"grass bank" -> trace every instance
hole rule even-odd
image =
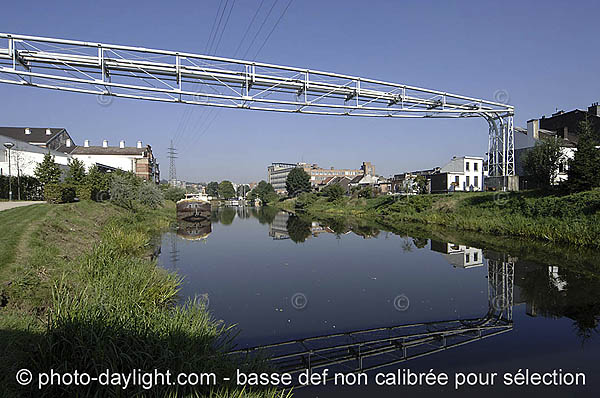
[[[444,195],[386,196],[370,199],[352,199],[344,198],[331,202],[323,197],[316,197],[312,200],[301,199],[302,206],[298,207],[298,200],[282,202],[281,208],[300,210],[317,217],[351,216],[375,220],[381,224],[394,228],[402,228],[403,224],[410,223],[434,226],[442,226],[456,230],[477,232],[490,235],[518,237],[556,243],[586,246],[596,248],[600,247],[600,190],[567,195],[550,195],[531,191],[511,193],[456,193]]]
[[[78,386],[46,388],[40,391],[34,387],[26,388],[16,385],[15,376],[18,369],[27,368],[35,374],[53,369],[58,372],[84,372],[97,376],[106,371],[128,373],[133,370],[208,373],[214,373],[218,380],[235,375],[235,369],[241,366],[244,370],[265,370],[265,364],[258,362],[241,365],[235,363],[222,354],[231,344],[230,330],[224,323],[214,319],[200,300],[192,300],[183,305],[175,305],[181,278],[157,267],[151,256],[153,236],[170,225],[174,218],[174,204],[155,210],[140,208],[131,212],[106,203],[83,202],[63,205],[42,205],[0,212],[1,226],[9,225],[15,236],[0,242],[12,255],[4,260],[1,271],[3,305],[0,309],[0,350],[4,353],[0,365],[0,379],[3,387],[2,396],[164,396],[261,397],[280,396],[286,393],[265,390],[245,391],[231,385],[185,387],[157,386],[149,391],[138,385],[124,390],[120,387]]]

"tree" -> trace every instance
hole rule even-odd
[[[67,173],[66,181],[73,184],[80,184],[85,182],[86,178],[86,173],[84,163],[78,159],[73,159],[69,161],[69,169]]]
[[[207,184],[206,191],[207,195],[214,197],[218,197],[219,193],[219,185],[218,183],[213,181]]]
[[[44,157],[43,161],[36,166],[34,173],[37,179],[44,185],[51,183],[57,183],[60,181],[61,173],[60,167],[55,163],[55,157],[48,152]]]
[[[261,180],[256,187],[252,190],[248,196],[250,200],[255,200],[253,199],[258,198],[265,204],[276,201],[279,198],[274,189],[272,185],[268,183],[263,180]]]
[[[303,192],[308,192],[311,190],[310,177],[302,168],[297,167],[290,171],[287,177],[286,182],[286,189],[289,195],[293,197],[298,195]]]
[[[250,191],[250,189],[249,185],[243,184],[237,187],[237,196],[240,197],[244,198]]]
[[[345,192],[343,188],[338,184],[331,184],[333,185],[329,185],[322,190],[323,195],[327,197],[329,202],[335,201],[343,197]]]
[[[416,185],[416,189],[418,194],[425,194],[427,191],[427,180],[425,176],[419,175],[417,176],[416,176],[414,180],[414,184]]]
[[[223,198],[224,199],[230,199],[235,197],[235,190],[232,183],[230,181],[224,180],[218,186],[218,191],[219,197]]]
[[[571,191],[580,191],[589,190],[594,187],[600,186],[600,150],[596,148],[597,143],[594,139],[592,125],[587,119],[581,122],[579,126],[577,150],[573,159],[569,162],[568,179],[568,186]]]
[[[186,193],[185,189],[179,187],[175,187],[169,186],[164,192],[163,194],[165,199],[168,200],[176,202],[184,198]]]
[[[553,185],[559,170],[559,166],[564,159],[564,156],[560,142],[557,138],[549,138],[538,142],[524,157],[524,171],[534,185],[543,188],[547,188]]]

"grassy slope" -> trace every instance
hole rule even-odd
[[[335,202],[329,202],[322,197],[306,209],[309,214],[317,216],[327,216],[346,215],[371,218],[392,227],[400,227],[406,223],[413,223],[444,226],[457,230],[471,231],[494,235],[523,237],[529,239],[595,247],[600,247],[600,190],[564,196],[544,196],[534,192],[508,193],[457,193],[450,195],[425,195],[402,197],[385,196],[373,199],[354,199]],[[284,203],[283,207],[290,207],[290,203]]]
[[[157,267],[148,257],[153,234],[169,225],[174,215],[174,206],[154,211],[142,210],[132,213],[108,204],[83,202],[57,206],[45,205],[11,210],[1,218],[15,233],[15,238],[2,243],[12,254],[12,260],[6,260],[2,276],[2,293],[8,300],[8,305],[0,309],[0,352],[4,353],[0,366],[1,396],[40,396],[40,392],[21,388],[14,383],[15,371],[23,367],[36,371],[58,370],[62,371],[77,370],[97,374],[107,369],[126,372],[136,369],[168,369],[172,371],[216,372],[220,375],[233,373],[236,365],[222,356],[216,344],[227,341],[227,328],[213,319],[200,302],[190,302],[184,307],[176,307],[174,303],[180,278]],[[200,393],[215,396],[275,396],[275,392],[261,391],[250,393],[223,386],[225,390],[216,392],[206,388],[194,391],[166,389],[152,390],[152,396],[182,396],[189,393]],[[85,393],[80,387],[72,389],[49,389],[42,391],[42,395],[53,396],[97,393],[92,389]],[[118,395],[118,389],[111,392],[103,390],[102,395]],[[263,364],[252,364],[253,370],[261,368]]]

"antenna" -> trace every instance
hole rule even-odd
[[[170,146],[168,149],[168,157],[170,161],[169,178],[169,183],[171,186],[175,186],[177,181],[176,168],[175,164],[175,160],[177,157],[177,151],[175,147],[173,145],[173,140],[170,141]]]

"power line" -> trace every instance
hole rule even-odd
[[[267,36],[265,40],[256,53],[253,59],[254,61],[258,55],[263,48],[282,19],[290,5],[292,4],[293,0],[290,0],[280,16],[271,30]]]
[[[224,25],[223,30],[222,30],[216,45],[215,48],[215,52],[216,54],[216,50],[219,46],[224,33],[227,26],[233,9],[235,5],[236,0],[233,0],[232,5],[230,9]]]
[[[279,0],[275,0],[269,11],[263,21],[261,25],[257,31],[250,44],[243,56],[242,58],[246,58],[249,51],[253,45],[256,39],[260,33],[265,24],[278,1]]]
[[[261,0],[261,2],[249,24],[242,38],[233,55],[234,59],[235,58],[243,43],[250,30],[250,29],[254,22],[259,12],[262,7],[265,0]]]

